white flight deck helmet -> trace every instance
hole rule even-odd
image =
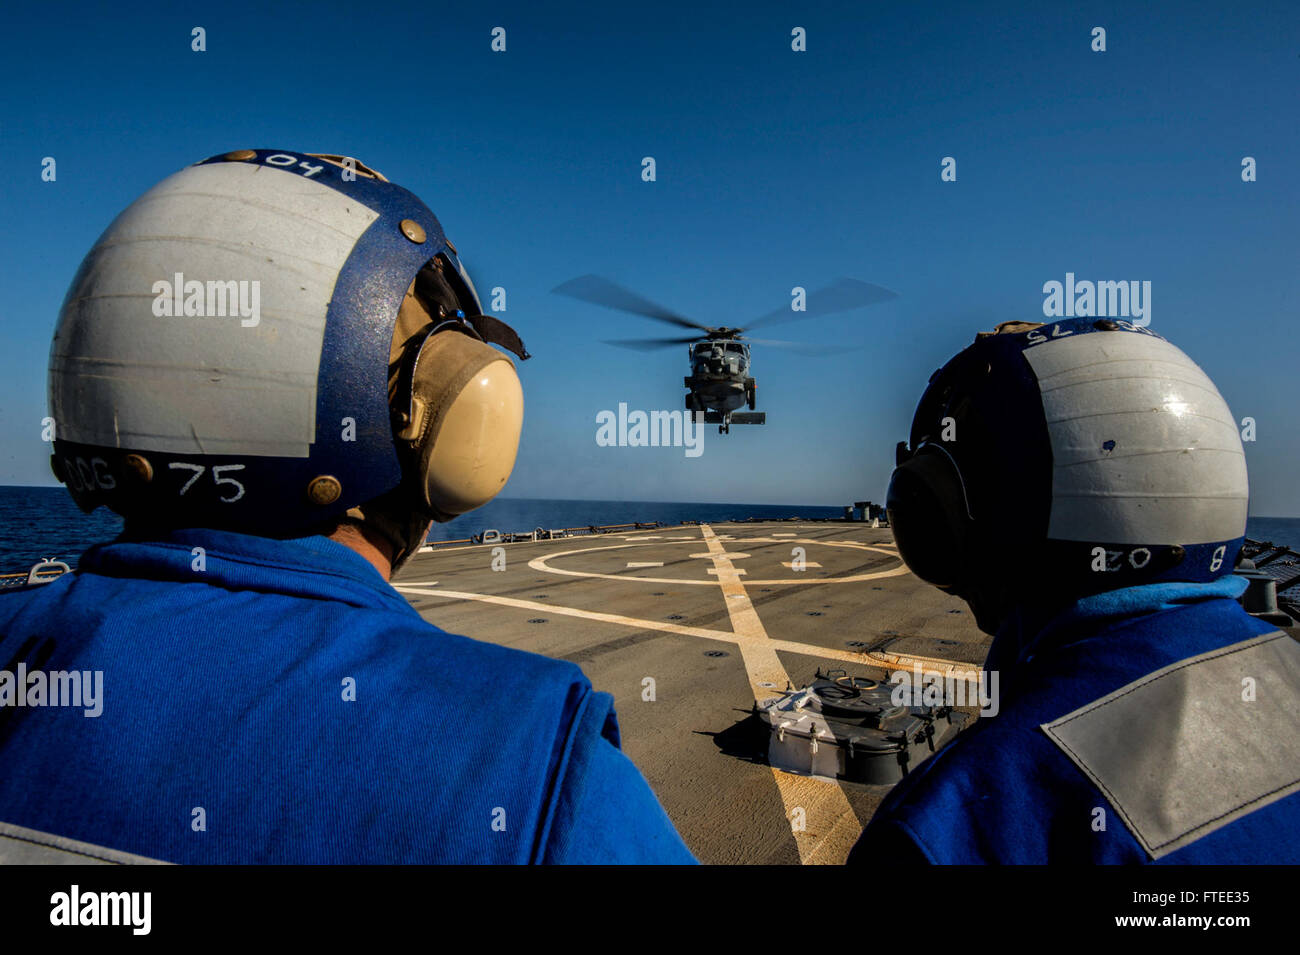
[[[886,505],[901,557],[918,577],[966,599],[983,631],[993,633],[1016,605],[1049,606],[1125,586],[1164,581],[1207,582],[1232,571],[1244,536],[1248,495],[1247,468],[1235,419],[1209,377],[1182,352],[1155,332],[1123,321],[1076,319],[1050,325],[1011,322],[983,335],[934,374],[917,408],[908,445],[900,442]]]
[[[397,548],[397,563],[409,556],[430,520],[448,520],[495,497],[513,468],[522,422],[522,391],[512,361],[487,341],[528,357],[516,333],[482,311],[476,292],[434,214],[415,196],[359,162],[330,155],[250,148],[203,160],[163,180],[120,213],[86,255],[63,304],[50,358],[50,399],[55,428],[53,470],[85,511],[104,503],[136,526],[222,528],[272,537],[298,537],[347,516],[375,523]]]

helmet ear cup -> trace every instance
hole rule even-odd
[[[957,591],[964,582],[966,563],[965,555],[973,521],[969,514],[964,484],[955,463],[943,448],[923,444],[919,450],[894,470],[886,496],[886,507],[900,557],[916,576],[944,590]]]
[[[443,522],[485,504],[503,488],[513,468],[521,434],[523,414],[523,392],[512,362],[500,351],[457,330],[430,333],[419,350],[412,371],[409,421],[396,436],[410,448],[409,476],[426,511]]]

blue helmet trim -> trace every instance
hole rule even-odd
[[[290,150],[257,149],[250,158],[211,157],[194,165],[238,162],[265,165],[287,175],[299,175],[339,192],[379,214],[358,240],[337,277],[327,312],[318,374],[315,435],[307,458],[178,454],[138,451],[152,467],[152,479],[145,483],[124,461],[131,448],[105,448],[55,441],[55,471],[85,511],[104,503],[133,517],[176,526],[213,526],[279,537],[299,533],[398,487],[404,477],[394,438],[388,398],[388,371],[392,334],[404,295],[421,267],[439,253],[451,254],[440,222],[418,197],[400,186],[361,175],[345,182],[342,168],[311,155]],[[208,467],[236,466],[221,473],[246,489],[234,502],[235,485],[206,478],[192,482],[182,498],[178,488],[194,475],[183,463],[198,460]],[[315,478],[329,475],[341,483],[342,495],[332,504],[318,505],[308,500],[307,487]],[[425,230],[424,242],[414,242],[399,228],[402,220],[411,220]]]
[[[315,477],[327,473],[341,481],[344,496],[334,505],[311,509],[313,515],[325,520],[399,486],[403,474],[394,441],[388,397],[388,368],[393,330],[405,293],[420,268],[437,254],[449,252],[441,223],[417,196],[400,186],[361,175],[345,182],[342,167],[295,150],[256,150],[253,158],[236,161],[214,156],[203,164],[231,161],[269,165],[282,171],[304,175],[319,168],[310,178],[372,209],[379,216],[359,239],[338,276],[326,319],[318,383],[315,438],[308,460],[292,459],[297,484],[305,504],[305,487]],[[398,226],[404,220],[411,220],[423,227],[426,241],[417,244],[406,237]],[[345,429],[345,418],[355,422],[354,434]],[[293,157],[292,166],[279,157]]]

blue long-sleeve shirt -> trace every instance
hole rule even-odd
[[[6,706],[0,686],[0,821],[162,860],[181,863],[685,863],[694,861],[638,770],[621,751],[611,696],[596,692],[576,665],[448,634],[429,624],[359,554],[322,536],[280,541],[211,530],[184,530],[143,541],[118,541],[88,550],[76,574],[0,597],[0,667],[10,672],[69,672],[103,673],[99,715],[86,706]]]
[[[997,634],[985,667],[1000,672],[1001,708],[917,768],[890,792],[851,853],[849,862],[986,863],[1113,863],[1212,864],[1300,862],[1300,766],[1294,756],[1300,729],[1300,653],[1291,638],[1245,613],[1236,602],[1246,583],[1231,576],[1212,584],[1167,584],[1133,587],[1088,598],[1047,621],[1019,611]],[[1056,741],[1044,727],[1090,708],[1089,717],[1140,698],[1144,701],[1090,739],[1088,757]],[[1178,680],[1200,659],[1221,667],[1151,706],[1135,694],[1163,670]],[[1215,745],[1193,734],[1217,735],[1220,725],[1241,744],[1198,767],[1173,755]],[[1273,632],[1276,642],[1269,650],[1281,662],[1270,670],[1253,662],[1237,673],[1229,662]],[[1199,782],[1191,787],[1173,778],[1190,764]],[[1217,798],[1225,811],[1218,819],[1208,807]],[[1269,780],[1242,782],[1251,775]]]

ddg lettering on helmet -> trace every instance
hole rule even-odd
[[[437,218],[417,197],[360,162],[336,155],[245,149],[203,160],[163,180],[119,214],[85,257],[62,306],[50,358],[50,403],[55,425],[53,469],[84,511],[105,504],[132,523],[223,528],[275,537],[300,535],[348,515],[411,515],[404,538],[418,535],[429,520],[446,520],[485,503],[500,491],[513,468],[522,424],[522,390],[513,362],[496,344],[525,360],[529,356],[516,332],[483,312],[477,293]],[[257,321],[204,319],[214,288],[233,304],[249,288],[257,290]],[[178,307],[158,308],[159,288],[169,282]]]

